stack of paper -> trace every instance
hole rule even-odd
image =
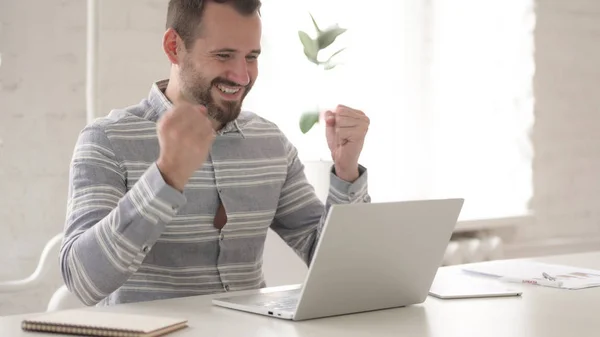
[[[496,261],[466,265],[462,269],[468,272],[495,277],[502,281],[524,283],[566,289],[579,289],[600,286],[600,271],[575,267],[542,263],[533,261],[515,260],[504,260],[500,261]]]
[[[429,292],[429,295],[443,299],[456,299],[475,298],[494,297],[517,296],[521,295],[523,291],[508,288],[505,284],[492,280],[485,279],[465,273],[452,267],[441,267],[438,271]]]

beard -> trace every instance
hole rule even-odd
[[[191,61],[185,60],[182,65],[180,79],[181,77],[181,88],[183,95],[195,103],[203,105],[207,108],[209,117],[215,120],[224,126],[228,123],[237,119],[241,111],[242,102],[250,90],[253,84],[252,80],[247,86],[241,86],[236,83],[221,77],[217,77],[211,80],[209,80],[194,68]],[[243,90],[241,98],[237,101],[220,100],[220,102],[216,101],[212,94],[212,88],[219,84],[222,84],[231,87],[240,87],[240,90]]]

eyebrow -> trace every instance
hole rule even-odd
[[[210,53],[216,54],[217,53],[234,53],[239,51],[231,48],[223,48],[221,49],[214,50]],[[260,54],[261,52],[261,50],[260,49],[256,49],[251,51],[251,54]]]

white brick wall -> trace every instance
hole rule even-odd
[[[169,77],[169,62],[162,49],[162,38],[164,31],[168,0],[100,0],[99,65],[99,98],[97,115],[103,116],[109,113],[111,109],[122,107],[137,103],[146,96],[153,81]]]
[[[3,224],[0,239],[0,261],[5,267],[0,270],[0,280],[24,277],[33,271],[44,243],[63,228],[68,167],[74,141],[85,120],[85,0],[5,1],[0,1],[0,51],[4,58],[0,71],[0,218]],[[534,165],[535,195],[532,205],[537,215],[536,225],[520,231],[520,237],[526,240],[545,238],[600,235],[600,139],[598,131],[600,126],[600,95],[596,92],[600,86],[598,34],[600,30],[600,2],[593,0],[539,0],[538,5],[535,93],[536,97],[536,124],[532,134],[536,153]],[[99,115],[106,115],[110,109],[136,103],[146,95],[152,81],[168,76],[168,63],[162,52],[161,38],[164,28],[166,0],[100,0]],[[34,292],[0,296],[0,315],[43,310],[52,292],[61,281],[55,272],[49,282]]]
[[[600,46],[600,2],[593,0],[538,0],[535,49],[536,72],[534,86],[536,120],[532,135],[535,152],[534,167],[534,196],[531,205],[536,214],[536,225],[521,231],[522,238],[535,241],[551,238],[557,243],[557,238],[565,242],[577,242],[582,238],[586,241],[600,238]],[[595,246],[579,247],[574,246],[568,250],[575,251],[589,249]]]
[[[85,1],[45,0],[0,1],[0,52],[2,56],[2,65],[0,69],[0,217],[1,221],[0,250],[0,280],[23,278],[33,271],[46,241],[63,229],[67,184],[68,166],[75,137],[85,122]],[[0,296],[0,315],[44,309],[53,291],[61,282],[57,271],[51,274],[50,280],[36,291]]]
[[[86,0],[8,0],[0,2],[0,52],[2,59],[0,70],[0,214],[3,232],[0,236],[0,261],[5,267],[0,270],[0,280],[21,279],[33,272],[45,243],[63,228],[65,212],[69,162],[77,135],[85,123]],[[100,0],[99,90],[98,116],[106,115],[113,108],[134,104],[146,96],[152,82],[168,76],[168,61],[162,51],[161,36],[163,35],[167,0]],[[52,293],[62,282],[57,270],[50,275],[50,280],[35,291],[13,294],[0,294],[0,315],[44,310]]]

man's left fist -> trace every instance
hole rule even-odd
[[[328,110],[325,114],[326,128],[326,136],[329,148],[331,152],[336,174],[339,178],[348,182],[354,182],[359,176],[358,161],[363,147],[364,141],[370,122],[369,118],[361,111],[347,107],[342,105],[338,105],[334,112]]]

